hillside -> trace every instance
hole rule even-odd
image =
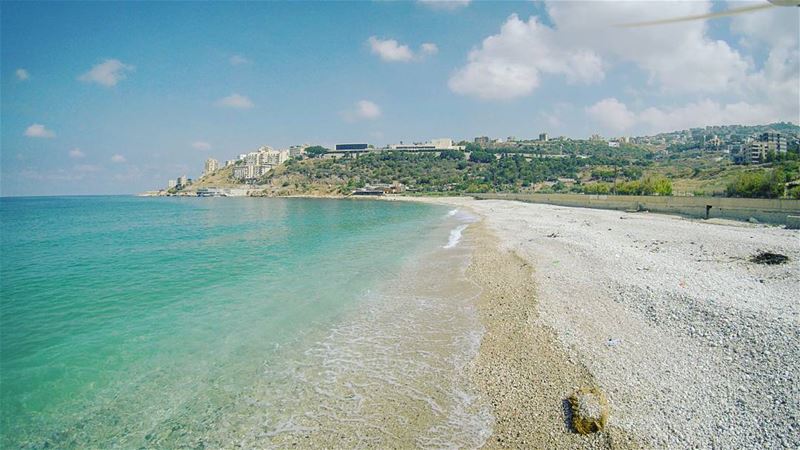
[[[758,165],[735,165],[721,152],[681,152],[667,157],[660,153],[638,148],[613,158],[604,155],[585,157],[541,157],[531,154],[496,154],[474,151],[468,160],[463,152],[444,152],[440,155],[428,153],[383,152],[363,155],[356,159],[332,158],[293,159],[276,168],[252,185],[243,185],[232,179],[232,167],[224,168],[201,178],[182,191],[191,195],[199,188],[247,188],[255,195],[274,196],[327,196],[346,195],[358,188],[378,184],[402,183],[410,193],[549,192],[652,194],[669,195],[726,195],[726,189],[737,180],[763,178],[771,174],[781,174],[773,181],[782,185],[778,187],[753,189],[773,193],[764,195],[779,196],[783,194],[783,183],[800,178],[797,160]]]
[[[538,192],[611,192],[649,194],[656,193],[678,195],[724,195],[728,186],[743,175],[756,175],[781,172],[786,182],[800,178],[797,161],[770,164],[745,166],[732,164],[722,153],[693,153],[662,159],[653,153],[645,158],[610,159],[598,157],[586,158],[539,158],[514,155],[497,158],[493,156],[485,162],[470,161],[456,155],[435,156],[430,154],[382,153],[366,155],[356,159],[308,159],[300,161],[293,160],[264,177],[261,181],[264,195],[321,195],[346,194],[367,185],[401,182],[411,193]]]
[[[222,168],[208,175],[204,175],[198,179],[193,181],[190,185],[177,192],[194,193],[201,188],[246,188],[247,186],[243,185],[232,178],[233,170],[233,166]]]

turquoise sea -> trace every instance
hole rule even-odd
[[[0,401],[2,448],[284,448],[291,445],[306,447],[478,447],[487,438],[493,418],[474,390],[465,369],[476,352],[482,331],[473,306],[480,289],[463,276],[470,254],[469,234],[460,234],[472,219],[466,214],[436,206],[404,202],[294,199],[208,198],[54,197],[0,199]]]

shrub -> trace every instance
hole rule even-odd
[[[582,186],[583,192],[586,194],[608,194],[610,191],[610,185],[606,183],[592,183],[594,184],[589,184]]]
[[[726,189],[726,195],[730,197],[759,198],[778,198],[783,195],[785,180],[785,174],[781,169],[774,170],[764,170],[753,172],[740,173],[734,180],[729,183]]]
[[[672,195],[672,184],[670,180],[662,176],[649,175],[637,180],[621,183],[616,185],[616,194],[623,195]]]

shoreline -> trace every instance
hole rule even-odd
[[[543,380],[566,369],[583,368],[608,397],[611,409],[607,441],[569,435],[563,422],[554,442],[540,432],[554,426],[554,413],[548,417],[544,407],[531,408],[532,401],[517,402],[538,428],[532,430],[511,413],[509,423],[503,424],[503,404],[493,404],[499,422],[487,447],[510,445],[496,440],[509,435],[543,447],[592,448],[656,447],[793,448],[800,444],[800,433],[793,424],[800,392],[791,375],[800,373],[800,308],[795,299],[800,277],[800,233],[790,229],[722,220],[703,221],[659,214],[637,213],[503,201],[456,198],[420,199],[404,198],[468,209],[482,219],[479,225],[489,236],[484,245],[497,254],[486,256],[476,251],[476,261],[487,260],[476,273],[485,282],[493,301],[482,300],[483,311],[506,318],[484,317],[487,335],[476,365],[485,382],[496,383],[485,390],[490,399],[495,391],[527,395],[540,388],[539,398],[565,394]],[[510,367],[526,361],[545,361],[542,376],[533,380],[511,370],[505,379],[488,369],[487,361]],[[514,327],[545,344],[521,353],[513,338],[504,347],[488,330],[514,335]],[[756,264],[751,258],[763,251],[787,255],[790,262],[780,265]],[[531,298],[534,291],[536,299],[525,304],[518,298]],[[526,262],[532,272],[519,271]],[[514,257],[523,264],[513,266]],[[554,339],[546,339],[549,328]],[[524,285],[532,278],[533,287]]]
[[[583,449],[606,448],[640,448],[634,441],[620,429],[611,426],[602,432],[584,436],[572,431],[566,411],[566,398],[578,388],[596,386],[594,378],[584,366],[565,352],[552,329],[542,322],[537,311],[536,286],[531,266],[513,252],[499,248],[498,239],[485,229],[485,225],[479,222],[469,231],[477,242],[466,275],[484,288],[477,302],[480,319],[486,329],[478,353],[470,369],[474,381],[492,407],[495,419],[492,434],[482,448],[564,448]]]

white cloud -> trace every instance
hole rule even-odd
[[[29,74],[27,70],[23,68],[20,68],[15,71],[15,74],[18,80],[23,81],[28,80],[29,78]]]
[[[134,66],[125,64],[116,59],[108,59],[103,62],[94,66],[90,70],[79,77],[79,80],[86,82],[95,83],[108,87],[114,86],[120,81],[126,78],[127,74],[134,70]]]
[[[68,152],[70,158],[77,159],[83,158],[86,156],[85,153],[78,148],[76,148],[78,147],[74,148]]]
[[[650,107],[642,111],[639,115],[640,121],[653,131],[664,131],[689,128],[700,125],[729,125],[733,124],[754,125],[775,122],[783,119],[769,104],[748,103],[743,101],[732,103],[722,103],[707,99],[675,107]]]
[[[115,163],[124,163],[127,161],[125,157],[124,156],[119,154],[116,154],[111,157],[111,161]]]
[[[750,103],[742,101],[730,103],[723,103],[709,99],[692,102],[680,106],[660,107],[647,107],[638,112],[630,110],[625,104],[614,98],[607,98],[586,109],[587,115],[601,127],[601,132],[613,134],[635,128],[651,133],[685,129],[702,125],[730,125],[734,124],[753,125],[780,121],[787,119],[769,103]]]
[[[392,62],[407,62],[414,59],[414,54],[410,48],[406,45],[399,44],[399,42],[393,39],[389,39],[385,40],[372,36],[368,40],[372,53],[377,54],[382,60]]]
[[[207,150],[211,149],[211,145],[209,143],[202,141],[196,141],[191,144],[192,147],[199,150]]]
[[[438,53],[438,47],[436,44],[432,43],[422,43],[420,52],[425,55],[434,55]]]
[[[217,101],[216,104],[217,106],[224,107],[242,109],[248,109],[254,107],[254,103],[247,96],[241,95],[237,93],[234,93]]]
[[[229,60],[230,64],[235,66],[248,64],[252,62],[247,58],[241,55],[237,55],[230,56]]]
[[[375,36],[371,36],[367,41],[370,47],[372,53],[378,55],[383,61],[392,62],[404,62],[419,61],[428,56],[432,56],[438,53],[438,46],[434,43],[425,43],[421,44],[419,51],[415,53],[408,45],[402,44],[393,39],[380,39]]]
[[[632,112],[628,110],[627,106],[614,98],[607,98],[598,102],[594,105],[586,108],[586,113],[596,122],[602,126],[604,130],[611,130],[616,132],[620,132],[628,129],[635,124],[636,118]]]
[[[467,64],[452,76],[449,83],[452,90],[458,93],[491,99],[513,98],[528,95],[538,87],[541,73],[563,75],[568,82],[590,82],[600,80],[610,68],[629,63],[647,76],[649,86],[662,93],[703,93],[736,94],[746,87],[748,75],[755,70],[753,62],[723,40],[716,40],[709,36],[705,19],[664,25],[632,28],[617,27],[613,25],[708,13],[713,5],[708,1],[662,2],[628,1],[606,1],[584,2],[551,1],[546,5],[553,26],[544,25],[534,16],[523,22],[514,14],[503,24],[498,34],[486,38],[480,47],[469,52]],[[765,24],[747,22],[755,19],[741,19],[736,26],[743,30],[758,29],[765,39],[775,39]],[[797,26],[790,30],[784,22],[780,39],[797,42]]]
[[[712,5],[711,1],[685,1],[678,2],[548,2],[547,10],[556,27],[561,45],[571,47],[588,45],[610,63],[631,62],[648,75],[651,85],[668,92],[726,92],[737,87],[751,64],[724,41],[712,39],[708,34],[706,20],[690,21],[666,25],[629,28],[612,26],[618,24],[642,22],[659,19],[704,14],[711,11]]]
[[[797,46],[797,37],[800,26],[797,19],[797,14],[793,14],[788,10],[781,8],[773,8],[755,13],[735,15],[731,17],[731,30],[742,37],[742,45],[751,46],[758,44],[768,44],[780,47],[792,47]],[[763,4],[763,1],[750,2],[728,1],[728,7],[737,7]]]
[[[593,51],[584,47],[569,47],[561,45],[560,37],[555,30],[540,23],[536,17],[532,17],[526,22],[521,20],[513,13],[502,26],[499,34],[486,38],[480,48],[474,49],[468,54],[468,63],[451,76],[448,85],[453,92],[485,99],[510,99],[527,95],[540,85],[540,74],[562,74],[571,82],[591,83],[602,80],[605,74],[602,59]]]
[[[51,138],[55,137],[55,133],[52,131],[47,129],[44,125],[40,124],[31,124],[25,131],[24,135],[28,137],[41,138]]]
[[[380,107],[372,101],[366,100],[360,100],[355,104],[353,109],[341,112],[340,114],[346,121],[351,122],[359,120],[373,120],[379,118],[382,113]]]
[[[361,100],[357,102],[356,115],[361,118],[370,120],[375,119],[381,116],[381,111],[379,107],[374,103],[370,101],[366,100]]]
[[[451,11],[468,6],[471,2],[471,0],[418,0],[419,4],[426,6],[432,9],[441,10],[447,10]]]

